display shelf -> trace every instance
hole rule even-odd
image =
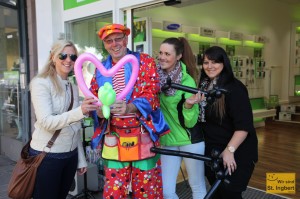
[[[276,109],[256,109],[258,110],[253,110],[253,117],[256,118],[262,118],[271,117],[275,117],[276,115]]]

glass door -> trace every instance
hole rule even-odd
[[[15,1],[4,1],[7,3],[0,2],[0,109],[0,134],[3,135],[18,139],[22,138],[22,121],[20,89],[20,53],[19,38],[18,15],[16,6]]]

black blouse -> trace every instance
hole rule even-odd
[[[206,148],[205,149],[205,154],[209,156],[213,148],[218,149],[222,152],[227,146],[235,131],[242,130],[248,132],[247,138],[244,141],[238,148],[235,153],[235,159],[237,164],[242,163],[257,162],[258,158],[257,138],[256,133],[253,122],[253,115],[247,89],[239,80],[235,79],[232,83],[228,84],[225,89],[226,89],[230,92],[225,96],[225,109],[226,111],[222,121],[216,116],[216,112],[212,108],[212,106],[207,105],[206,110],[205,118],[207,122],[201,123],[201,127],[204,131]]]

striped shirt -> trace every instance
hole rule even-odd
[[[123,90],[124,90],[125,86],[125,71],[124,66],[120,68],[112,79],[113,87],[117,95]]]

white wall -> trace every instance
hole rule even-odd
[[[38,61],[38,65],[39,71],[44,65],[49,55],[50,49],[54,41],[64,36],[65,30],[65,22],[93,16],[101,13],[112,12],[115,6],[115,2],[110,0],[104,0],[75,8],[64,11],[63,8],[63,0],[36,0],[36,11],[37,41]]]
[[[54,40],[53,31],[54,27],[53,29],[52,6],[52,1],[36,0],[36,14],[37,38],[38,66],[39,70],[46,62],[47,58],[48,57],[50,48]]]
[[[114,0],[117,1],[117,4],[119,8],[123,9],[130,8],[134,8],[143,6],[156,3],[162,2],[165,0]]]

